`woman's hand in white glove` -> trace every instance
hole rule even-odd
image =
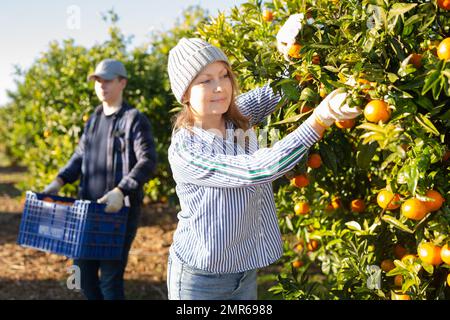
[[[341,121],[355,118],[361,114],[362,110],[357,107],[351,107],[345,102],[347,98],[347,92],[342,88],[340,88],[335,90],[325,97],[325,99],[313,110],[313,115],[318,122],[323,125],[328,127],[332,125],[335,121]]]

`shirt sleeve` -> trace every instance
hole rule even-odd
[[[269,115],[274,112],[275,109],[281,99],[281,94],[274,93],[272,88],[268,85],[255,89],[243,94],[239,95],[236,99],[236,103],[240,111],[244,116],[249,117],[251,126],[256,125],[260,123]]]
[[[176,134],[169,149],[169,160],[175,181],[179,183],[187,183],[211,187],[239,187],[257,185],[273,181],[292,169],[305,155],[309,149],[320,137],[310,125],[305,122],[301,126],[281,140],[276,143],[270,148],[261,148],[251,155],[244,154],[235,155],[220,154],[204,150],[209,148],[203,145],[198,139],[189,138],[189,134]]]

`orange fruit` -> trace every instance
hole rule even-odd
[[[444,162],[446,162],[449,158],[450,160],[450,150],[447,150],[444,154],[442,160]]]
[[[403,203],[401,207],[401,213],[406,217],[409,219],[416,220],[420,220],[424,218],[428,212],[427,208],[423,202],[416,198],[410,198]]]
[[[295,43],[289,48],[288,53],[288,54],[290,57],[297,58],[301,58],[300,51],[302,47],[300,44],[296,43]]]
[[[413,53],[410,58],[409,61],[410,64],[415,65],[413,66],[417,69],[421,68],[422,64],[422,56],[421,54]]]
[[[320,56],[318,55],[314,55],[312,58],[312,64],[319,65],[320,63]]]
[[[49,130],[45,130],[43,134],[44,138],[46,138],[50,137],[51,133]]]
[[[437,4],[441,9],[446,10],[450,10],[450,0],[437,0]]]
[[[327,95],[327,91],[324,84],[322,83],[321,82],[319,90],[319,94],[321,98],[325,98]]]
[[[394,285],[397,287],[401,287],[403,283],[403,276],[401,275],[396,275],[394,278]]]
[[[310,111],[314,109],[306,105],[305,105],[299,108],[299,110],[300,113],[305,113]]]
[[[333,197],[332,200],[331,205],[333,209],[337,209],[341,207],[341,201],[339,197]]]
[[[436,211],[440,209],[445,200],[444,199],[438,191],[432,190],[428,190],[425,195],[425,196],[429,198],[434,199],[434,201],[427,201],[423,202],[425,205],[428,211],[431,212]]]
[[[87,122],[89,118],[89,115],[85,114],[85,116],[84,114],[82,118],[83,122]]]
[[[449,265],[450,265],[450,249],[448,245],[449,244],[445,244],[441,249],[440,254],[440,256],[443,262]]]
[[[447,277],[447,284],[450,288],[450,272]]]
[[[321,166],[322,162],[320,155],[316,153],[312,153],[314,154],[310,154],[310,155],[307,162],[308,167],[315,168],[313,169],[318,168]]]
[[[417,249],[417,250],[419,257],[422,261],[432,265],[438,265],[442,263],[441,254],[441,247],[437,246],[430,242],[425,242],[420,244],[419,245]]]
[[[294,209],[295,213],[298,215],[305,215],[309,213],[310,209],[308,203],[304,202],[299,202],[295,204]]]
[[[339,128],[344,129],[353,128],[355,124],[355,120],[353,119],[347,119],[349,120],[337,121],[336,120],[335,125]]]
[[[273,20],[273,12],[271,10],[265,9],[262,14],[262,17],[263,21],[270,22]]]
[[[378,123],[379,121],[386,122],[390,119],[391,113],[387,103],[381,100],[373,100],[368,103],[364,109],[364,115],[367,120],[371,122]]]
[[[307,187],[305,186],[309,185],[309,178],[304,174],[300,174],[291,179],[291,184],[297,187],[301,188],[302,187]]]
[[[386,259],[381,262],[380,266],[383,271],[388,272],[396,267],[392,260],[388,259]]]
[[[408,294],[404,294],[400,292],[396,292],[392,291],[391,294],[391,300],[411,300],[411,298]]]
[[[448,37],[441,41],[437,49],[437,54],[440,59],[445,60],[449,60],[450,58],[450,37]]]
[[[319,245],[318,241],[314,239],[310,240],[307,244],[307,247],[308,251],[316,251],[318,249]]]
[[[299,260],[294,261],[292,262],[292,266],[295,268],[299,268],[303,266],[303,262]]]
[[[395,196],[391,191],[385,190],[383,190],[378,193],[377,198],[377,202],[380,207],[384,209],[390,210],[394,210],[400,207],[400,198],[399,194],[395,194]]]
[[[351,211],[354,212],[360,213],[364,212],[365,208],[366,207],[363,199],[356,199],[351,202]]]
[[[407,254],[407,249],[401,245],[400,244],[396,244],[394,247],[394,256],[398,259],[400,259]]]
[[[304,248],[304,247],[303,243],[298,243],[295,247],[296,250],[300,252],[302,252]]]

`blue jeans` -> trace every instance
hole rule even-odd
[[[213,273],[190,267],[169,255],[167,274],[167,278],[168,296],[169,300],[257,300],[257,273],[256,269],[238,273],[231,273],[227,274],[221,273]]]
[[[81,280],[81,291],[88,300],[125,300],[124,287],[124,274],[128,259],[128,254],[136,234],[140,213],[140,207],[130,207],[127,223],[127,227],[122,258],[121,260],[74,260],[74,264],[80,268]]]

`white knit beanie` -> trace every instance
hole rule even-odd
[[[208,65],[217,61],[223,61],[229,64],[229,60],[223,52],[222,50],[199,38],[182,38],[175,47],[170,50],[168,62],[168,72],[172,91],[178,102],[182,103],[182,98],[191,83],[198,74]]]

